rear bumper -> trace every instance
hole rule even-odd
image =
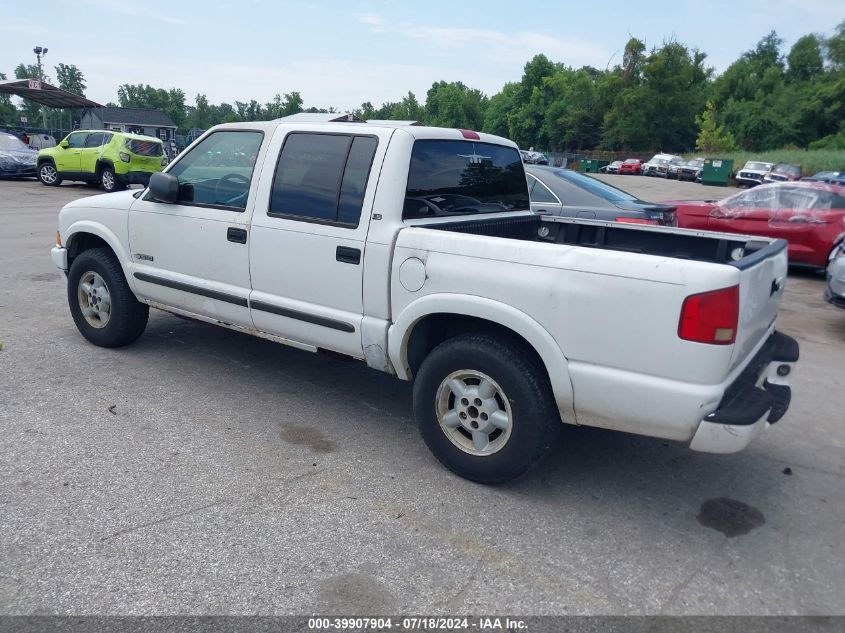
[[[799,347],[796,340],[782,333],[775,331],[742,372],[727,389],[717,409],[703,419],[690,444],[690,449],[713,453],[730,453],[739,451],[746,447],[757,434],[782,418],[789,406],[791,398],[791,390],[789,386],[789,376],[799,357]]]
[[[130,171],[125,173],[115,173],[116,177],[119,182],[124,185],[139,184],[146,186],[148,185],[152,172],[134,171]]]

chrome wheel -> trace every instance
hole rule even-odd
[[[46,184],[50,185],[55,184],[57,180],[58,174],[52,163],[46,163],[41,166],[39,171],[40,179]]]
[[[490,377],[478,371],[472,370],[459,370],[448,375],[441,383],[436,393],[436,412],[438,421],[443,432],[455,446],[472,455],[483,456],[492,454],[502,449],[508,441],[511,435],[513,417],[509,401],[500,386]]]
[[[115,187],[115,176],[113,172],[109,169],[104,169],[101,176],[101,180],[103,188],[107,191],[112,191]]]
[[[102,329],[108,324],[111,314],[111,297],[109,289],[100,275],[92,271],[87,271],[80,278],[77,295],[81,311],[88,324],[97,329]]]

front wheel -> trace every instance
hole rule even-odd
[[[481,334],[459,336],[441,343],[425,358],[416,375],[413,394],[414,412],[421,434],[428,447],[443,465],[464,478],[487,484],[506,482],[525,473],[555,441],[562,425],[547,376],[539,360],[519,343]]]
[[[68,302],[73,319],[80,333],[93,344],[103,347],[120,347],[135,341],[143,332],[147,324],[149,307],[137,300],[128,285],[118,260],[110,250],[103,248],[86,250],[72,262],[68,275]]]
[[[62,178],[56,169],[55,165],[51,162],[43,162],[38,169],[38,178],[45,186],[57,186],[62,183]]]

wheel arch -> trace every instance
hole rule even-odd
[[[63,243],[68,252],[68,269],[76,257],[83,252],[95,248],[107,248],[111,250],[119,261],[127,282],[134,291],[131,274],[129,268],[129,255],[123,247],[118,237],[108,228],[100,224],[84,220],[73,223],[68,229]]]
[[[104,167],[110,167],[114,172],[114,162],[110,159],[100,157],[97,161],[95,168],[95,172],[99,177]]]
[[[400,314],[390,329],[388,337],[388,353],[398,376],[405,380],[411,380],[426,354],[443,340],[464,332],[490,331],[513,337],[527,346],[540,360],[547,374],[559,409],[564,421],[575,423],[574,395],[566,358],[552,335],[535,320],[520,310],[500,302],[477,296],[448,294],[435,294],[420,298],[408,305]]]

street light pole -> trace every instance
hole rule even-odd
[[[47,47],[35,46],[33,50],[37,57],[38,75],[39,82],[43,82],[44,78],[42,66],[42,56],[46,56],[48,49]],[[47,111],[46,106],[42,106],[42,118],[43,128],[47,129]]]

